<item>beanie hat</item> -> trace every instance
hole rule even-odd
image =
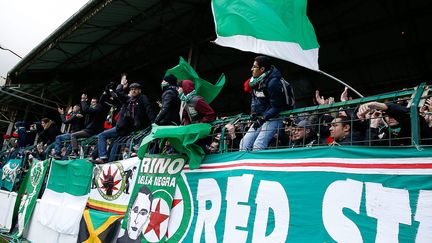
[[[176,86],[177,84],[177,79],[174,75],[170,74],[166,75],[163,79],[164,80],[170,84],[171,85]]]

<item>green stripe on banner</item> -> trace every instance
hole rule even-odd
[[[67,193],[75,196],[79,196],[88,194],[90,189],[90,185],[92,174],[92,169],[93,165],[86,159],[78,159],[76,160],[53,160],[51,167],[50,176],[48,183],[47,188],[59,193]]]
[[[429,175],[406,175],[398,176],[377,174],[373,175],[326,172],[286,172],[243,170],[227,170],[223,171],[199,173],[193,172],[186,174],[194,204],[193,221],[183,242],[348,242],[431,242],[431,227],[425,227],[431,216],[432,181]]]
[[[213,155],[211,154],[206,156],[202,163],[203,165],[211,163],[217,163],[236,160],[253,159],[262,159],[267,160],[282,159],[327,158],[345,158],[350,159],[373,158],[411,158],[432,157],[432,148],[423,148],[420,150],[414,147],[366,147],[344,146],[318,146],[320,147],[292,148],[272,150],[250,151],[244,151]]]
[[[111,216],[117,216],[117,214],[95,210],[91,210],[91,208],[89,211],[91,219],[92,219],[92,223],[94,228],[98,228]]]

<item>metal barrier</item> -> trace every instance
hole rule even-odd
[[[424,109],[430,103],[425,101],[431,97],[430,87],[423,83],[416,87],[388,93],[330,104],[300,108],[282,112],[274,121],[278,121],[278,126],[270,143],[264,149],[292,148],[312,146],[343,145],[382,146],[417,146],[429,144],[432,140],[430,136],[424,136],[424,123],[432,123],[432,110]],[[238,151],[243,138],[254,121],[251,116],[239,114],[212,122],[213,130],[208,140],[206,146],[207,153],[222,153]],[[379,112],[372,117],[372,113],[367,117],[361,119],[356,116],[360,106],[366,103],[375,101],[386,102],[405,106],[409,114],[409,132],[407,136],[401,137],[395,137],[394,132],[385,121],[388,117],[381,113],[377,116]],[[129,136],[112,139],[109,152],[110,161],[132,156],[138,149],[142,140],[150,131],[151,127],[134,133]],[[97,135],[87,138],[78,140],[80,148],[80,157],[94,157],[97,146]],[[331,126],[336,126],[340,123],[346,123],[350,125],[349,139],[345,139],[343,143],[333,140],[329,133]],[[338,115],[343,115],[349,119],[342,121],[333,120]],[[50,144],[45,150],[47,155],[51,154],[54,144]],[[37,147],[31,146],[21,151],[34,151]],[[6,159],[8,151],[2,151],[1,156]],[[300,134],[302,133],[313,133],[312,138]],[[308,121],[301,126],[298,124],[302,119]],[[65,140],[63,146],[68,147],[70,142]],[[380,124],[372,129],[371,123]]]
[[[423,83],[414,88],[352,100],[325,105],[321,105],[296,109],[289,111],[282,112],[278,118],[272,119],[280,124],[274,132],[274,136],[271,142],[263,149],[291,148],[312,146],[343,145],[372,146],[412,146],[429,145],[432,141],[432,134],[429,122],[432,126],[432,107],[425,112],[424,106],[431,106],[432,102],[425,102],[431,95],[431,88]],[[247,130],[254,121],[251,116],[232,116],[213,122],[213,131],[210,136],[211,142],[207,145],[208,153],[221,153],[238,151]],[[388,113],[395,113],[394,108],[405,110],[405,115],[401,116],[403,120],[399,121],[404,132],[397,134],[398,131],[388,124],[389,116],[385,111],[380,111],[377,107],[367,112],[364,117],[357,117],[362,106],[372,106],[371,102],[384,102],[391,104]],[[349,138],[340,143],[329,134],[329,128],[335,130],[339,124],[349,125]],[[305,136],[298,133],[314,133],[311,140],[310,135]],[[302,120],[306,120],[301,127],[298,123]],[[334,119],[338,116],[347,117],[342,119]]]

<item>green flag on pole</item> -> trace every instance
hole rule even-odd
[[[16,226],[16,230],[12,236],[15,239],[22,237],[24,230],[28,224],[36,203],[37,198],[41,189],[46,172],[49,164],[48,160],[41,161],[33,159],[30,169],[27,174],[23,184],[20,186],[24,187],[18,210],[17,222]]]
[[[190,80],[195,83],[195,87],[197,94],[204,98],[207,103],[211,103],[216,97],[219,94],[225,83],[225,76],[223,73],[215,84],[212,84],[205,80],[200,78],[194,69],[181,57],[178,65],[168,70],[167,70],[166,74],[173,74],[179,80]]]
[[[213,0],[212,4],[217,36],[215,43],[222,46],[232,47],[244,51],[249,51],[264,54],[285,60],[313,70],[319,70],[318,63],[318,53],[319,45],[317,41],[313,27],[306,14],[307,4],[307,0],[258,0],[254,1],[244,0]]]

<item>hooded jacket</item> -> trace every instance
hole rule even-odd
[[[187,125],[197,123],[207,123],[215,120],[216,116],[214,111],[205,100],[200,96],[196,95],[186,102],[182,115],[182,125]],[[191,92],[195,89],[193,81],[188,80],[182,80],[182,88],[185,96]]]
[[[251,112],[259,116],[263,116],[267,120],[278,116],[280,112],[285,109],[285,97],[283,91],[283,87],[281,81],[282,76],[280,72],[276,67],[272,66],[268,75],[264,79],[258,86],[253,89],[252,93]]]

